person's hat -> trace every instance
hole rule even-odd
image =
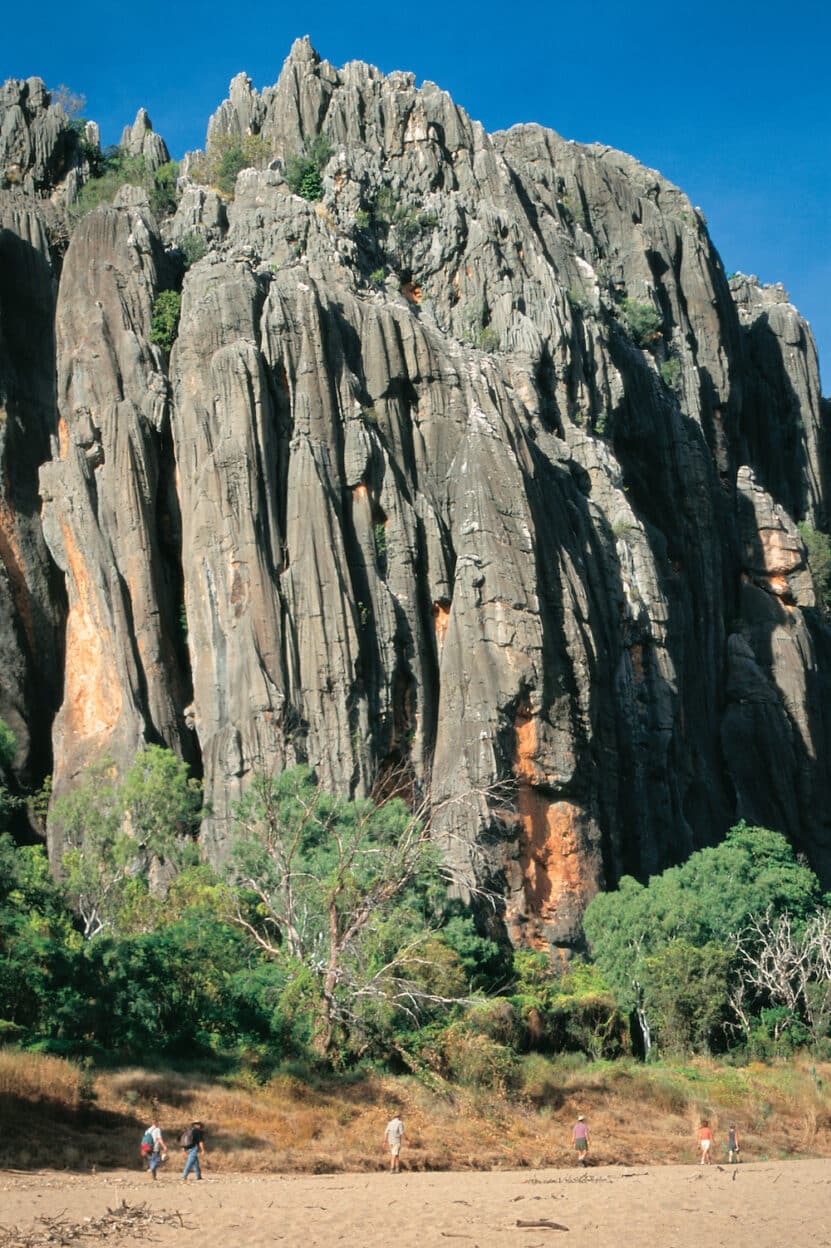
[[[578,1121],[584,1121],[584,1117],[581,1113],[581,1115],[578,1115]]]
[[[201,1127],[203,1125],[201,1121],[202,1120],[193,1120],[192,1125],[193,1126],[197,1127]]]

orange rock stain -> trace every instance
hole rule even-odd
[[[437,644],[439,651],[442,649],[449,621],[450,611],[450,604],[445,600],[434,602],[432,610]]]
[[[533,783],[537,774],[537,720],[528,708],[520,708],[515,717],[515,753],[514,772],[519,782],[517,796],[518,832],[518,857],[524,898],[525,922],[517,915],[507,917],[521,943],[545,950],[549,947],[539,929],[540,924],[556,923],[562,911],[581,910],[597,890],[594,869],[583,850],[582,809],[572,802],[551,797]]]
[[[76,745],[79,739],[106,737],[114,729],[122,710],[122,697],[119,682],[111,661],[112,640],[109,632],[98,618],[85,562],[68,527],[61,524],[69,574],[70,604],[66,629],[66,656],[64,702],[61,712],[63,721],[61,738]]]
[[[0,561],[5,569],[9,581],[17,615],[22,622],[29,648],[33,652],[35,645],[30,596],[25,574],[25,569],[19,546],[14,513],[7,501],[9,491],[8,470],[4,496],[0,497]]]

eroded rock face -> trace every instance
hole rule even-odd
[[[176,624],[179,589],[175,581],[179,539],[172,453],[169,439],[168,384],[160,350],[148,342],[152,303],[159,287],[164,257],[152,219],[139,210],[111,208],[89,214],[77,226],[64,263],[56,316],[58,427],[56,454],[40,473],[44,530],[51,552],[65,576],[69,603],[63,701],[54,724],[54,783],[58,793],[95,757],[106,754],[123,767],[146,740],[161,740],[181,752],[185,735]]]
[[[78,161],[77,136],[68,128],[68,120],[61,105],[52,105],[43,81],[35,77],[24,80],[7,80],[0,89],[0,187],[19,188],[31,193],[40,193],[52,189],[63,180],[67,173]]]
[[[66,578],[69,601],[64,701],[53,727],[58,787],[105,749],[123,763],[148,738],[200,757],[211,809],[203,844],[214,859],[227,853],[233,803],[255,771],[309,760],[324,783],[346,794],[431,789],[438,833],[460,897],[489,900],[514,941],[552,949],[575,944],[587,899],[627,870],[643,877],[718,839],[739,815],[787,831],[830,881],[828,631],[817,609],[797,521],[826,522],[828,460],[815,360],[808,330],[778,293],[726,278],[699,212],[663,178],[610,148],[577,146],[533,125],[489,136],[437,87],[356,63],[337,71],[298,41],[276,86],[258,94],[242,75],[208,126],[208,149],[257,136],[264,168],[240,172],[232,203],[185,177],[163,238],[175,247],[196,232],[210,249],[183,277],[181,323],[169,361],[148,339],[155,294],[173,280],[153,218],[130,196],[82,221],[66,255],[56,319],[59,430],[54,460],[41,471],[46,539]],[[321,132],[333,147],[316,204],[292,195],[284,175],[287,159]],[[143,147],[149,132],[141,113],[124,141]]]

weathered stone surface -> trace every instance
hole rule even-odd
[[[147,342],[152,302],[159,287],[164,259],[152,219],[138,210],[109,208],[90,214],[78,224],[65,259],[56,314],[56,334],[59,419],[56,456],[40,470],[44,531],[53,555],[65,575],[69,603],[63,702],[54,724],[54,768],[56,792],[62,791],[96,755],[107,754],[123,766],[145,740],[159,739],[182,751],[187,734],[182,717],[187,690],[182,684],[176,626],[178,589],[172,572],[178,561],[178,518],[169,437],[168,386],[160,350]]]
[[[728,283],[699,211],[662,176],[603,146],[583,147],[533,125],[489,136],[437,87],[356,63],[337,71],[298,40],[275,87],[257,93],[243,74],[208,125],[207,150],[260,135],[268,167],[239,173],[232,202],[191,180],[199,162],[184,160],[176,214],[161,227],[169,247],[197,232],[210,249],[183,277],[181,324],[169,361],[148,344],[151,301],[167,279],[158,228],[132,195],[81,224],[67,254],[57,307],[59,452],[42,473],[47,538],[68,582],[66,693],[53,733],[59,787],[105,747],[123,762],[141,740],[160,739],[187,754],[194,729],[212,811],[203,844],[215,859],[227,852],[231,807],[255,770],[309,760],[324,783],[351,795],[393,785],[433,791],[437,830],[460,897],[489,897],[513,940],[553,949],[580,941],[580,916],[591,894],[628,870],[643,877],[718,839],[739,815],[785,830],[831,881],[829,765],[831,635],[816,607],[797,520],[826,523],[828,447],[810,334],[787,302],[747,281]],[[322,131],[333,146],[317,204],[291,194],[284,175],[287,158]],[[123,141],[143,148],[148,131],[142,113]],[[188,663],[177,631],[180,598],[186,607]]]
[[[132,158],[143,158],[147,172],[154,172],[171,159],[165,141],[154,132],[146,109],[140,108],[133,125],[125,127],[121,137],[120,148]]]
[[[827,448],[823,443],[827,421],[823,421],[816,349],[810,329],[789,300],[782,285],[760,286],[757,279],[739,274],[730,279],[730,289],[737,306],[745,347],[745,393],[742,414],[743,455],[746,461],[754,465],[761,483],[790,514],[825,529],[829,524],[829,460]]]
[[[62,181],[70,169],[79,162],[77,137],[68,127],[68,119],[60,105],[51,105],[49,94],[39,77],[25,80],[8,79],[0,89],[0,187],[20,187],[26,191],[38,193],[53,187]]]

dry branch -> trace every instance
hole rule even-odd
[[[68,1221],[60,1215],[54,1217],[42,1216],[29,1228],[18,1226],[0,1226],[0,1248],[40,1248],[47,1245],[64,1247],[95,1239],[114,1239],[146,1229],[151,1226],[174,1225],[184,1229],[185,1224],[179,1212],[156,1212],[145,1204],[130,1207],[125,1200],[120,1205],[98,1218],[85,1219],[79,1223]]]

